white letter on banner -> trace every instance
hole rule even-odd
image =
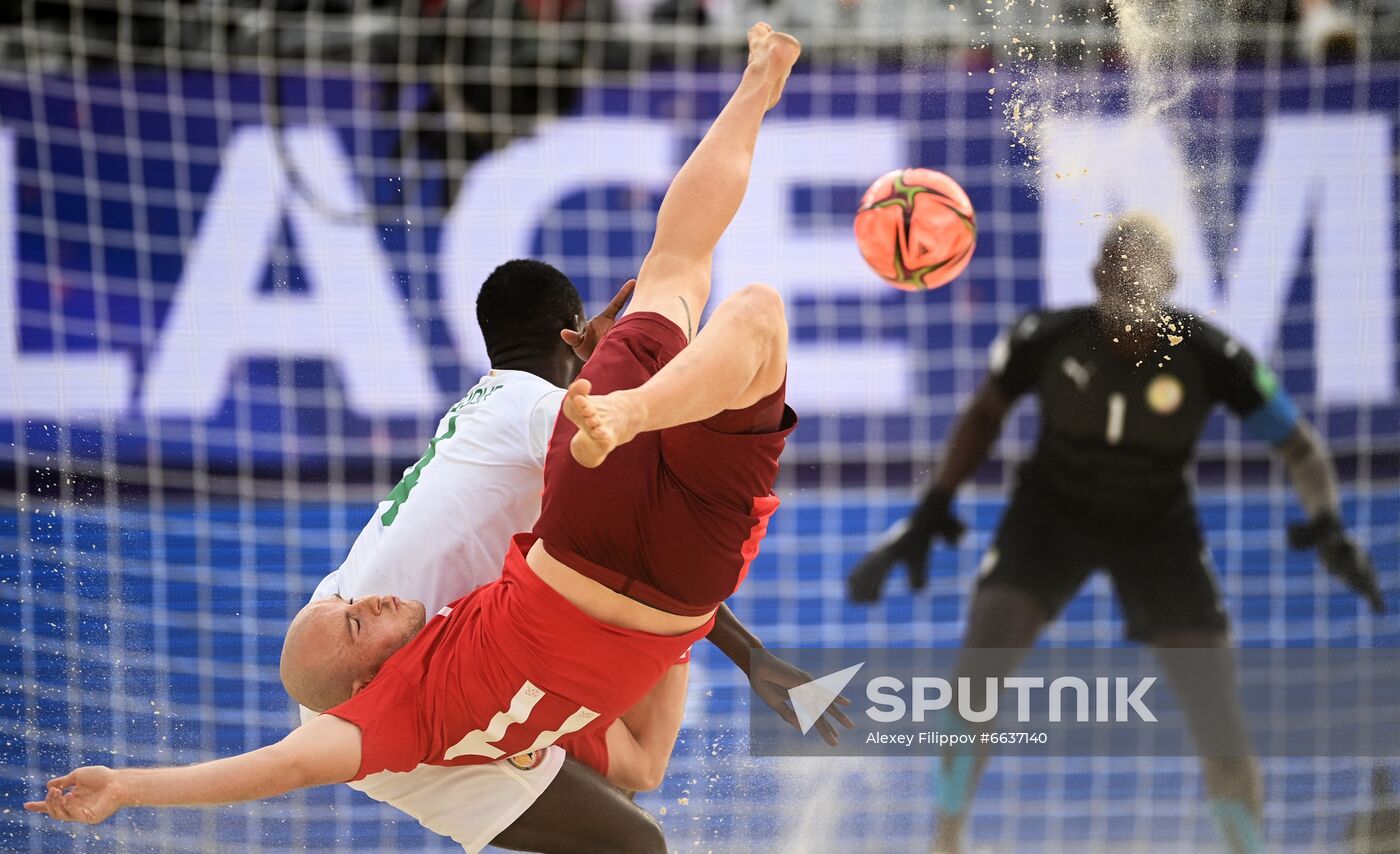
[[[225,398],[231,371],[245,359],[258,356],[324,358],[335,366],[343,381],[348,404],[359,412],[375,415],[433,410],[439,403],[424,343],[414,333],[370,223],[334,221],[292,190],[277,157],[271,131],[260,127],[237,131],[229,143],[198,234],[186,256],[180,286],[145,378],[144,407],[149,415],[205,418],[214,414]],[[332,130],[323,128],[296,128],[284,132],[288,151],[315,186],[315,194],[339,210],[360,208],[350,166]],[[258,293],[284,212],[289,219],[310,293]]]
[[[1028,722],[1030,718],[1030,690],[1044,688],[1044,679],[1040,677],[1023,677],[1013,676],[1004,678],[1003,685],[1009,689],[1014,689],[1017,693],[1017,722]]]
[[[1304,239],[1310,227],[1313,233],[1312,272],[1316,318],[1317,397],[1322,401],[1359,402],[1391,399],[1395,394],[1394,277],[1392,236],[1396,218],[1392,202],[1392,118],[1381,114],[1333,115],[1273,117],[1239,219],[1240,235],[1227,283],[1230,299],[1219,305],[1220,323],[1266,355],[1277,340],[1279,325],[1268,316],[1269,309],[1280,310],[1300,266]],[[1205,304],[1196,293],[1190,294],[1195,304]]]
[[[666,186],[676,171],[676,136],[669,122],[589,117],[543,123],[535,137],[520,140],[474,164],[443,227],[440,271],[447,321],[464,360],[471,370],[485,371],[490,364],[476,320],[475,301],[484,280],[496,266],[508,260],[531,256],[531,239],[547,213],[569,192],[606,184],[628,184],[651,191]],[[649,245],[655,222],[648,214],[636,229],[646,235],[643,245]],[[600,228],[612,227],[611,214],[601,214]]]
[[[1081,722],[1089,722],[1089,687],[1083,679],[1071,676],[1062,676],[1052,681],[1049,688],[1050,696],[1049,722],[1058,724],[1062,719],[1062,695],[1065,689],[1074,689],[1076,702],[1076,712],[1074,720]]]
[[[864,710],[867,716],[880,723],[889,723],[901,720],[904,716],[907,708],[904,700],[897,694],[905,688],[903,682],[893,676],[881,676],[870,680],[867,684],[867,700],[874,705]]]
[[[19,313],[16,177],[14,132],[0,127],[0,390],[0,410],[16,415],[57,420],[72,417],[122,415],[129,406],[133,383],[131,360],[122,352],[56,352],[48,354],[20,354],[19,329],[24,320]],[[43,313],[36,322],[58,336],[62,329],[61,310]]]
[[[939,711],[949,706],[952,687],[946,679],[935,677],[913,677],[912,682],[913,714],[912,718],[913,722],[923,722],[927,712]],[[931,688],[936,692],[935,697],[929,698],[928,693]]]
[[[972,708],[971,677],[958,677],[958,710],[961,717],[967,721],[977,723],[984,723],[994,718],[998,710],[998,680],[994,677],[985,677],[986,688],[984,709],[976,712]]]
[[[770,283],[789,299],[795,295],[825,296],[861,294],[882,286],[861,257],[852,235],[850,218],[824,228],[798,228],[791,219],[791,191],[798,185],[849,183],[863,187],[881,174],[908,163],[908,136],[899,122],[875,120],[768,120],[759,136],[747,195],[716,251],[712,307],[728,294],[752,282]],[[789,343],[789,401],[800,411],[894,412],[906,410],[913,392],[909,346],[875,339],[858,342]]]
[[[1095,299],[1090,273],[1103,233],[1115,213],[1141,209],[1159,216],[1175,232],[1180,303],[1212,317],[1266,360],[1276,348],[1287,291],[1297,273],[1309,228],[1314,232],[1313,272],[1317,326],[1317,397],[1322,401],[1361,402],[1391,399],[1396,390],[1394,374],[1392,231],[1395,214],[1390,189],[1392,118],[1378,114],[1286,116],[1269,118],[1245,205],[1239,215],[1236,249],[1227,260],[1225,295],[1218,294],[1215,275],[1204,248],[1191,177],[1166,129],[1157,122],[1112,118],[1047,121],[1045,128],[1043,174],[1048,176],[1041,190],[1046,304],[1056,307]]]

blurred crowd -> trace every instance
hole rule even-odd
[[[1132,5],[1155,18],[1194,21],[1199,39],[1213,33],[1245,43],[1271,37],[1268,59],[1330,61],[1400,55],[1400,0],[1042,0],[1034,5],[1025,0],[19,0],[0,4],[0,25],[7,37],[3,59],[14,60],[17,52],[43,50],[115,58],[123,44],[188,57],[214,50],[237,56],[277,54],[291,58],[314,50],[318,58],[413,63],[440,52],[431,43],[437,35],[462,35],[469,48],[479,48],[468,36],[485,32],[557,43],[569,40],[557,29],[544,38],[530,26],[565,27],[582,42],[612,48],[591,58],[630,63],[663,61],[677,50],[693,50],[717,42],[742,42],[742,33],[753,20],[766,19],[809,40],[874,50],[910,47],[953,50],[975,43],[993,14],[1029,13],[1055,23],[1057,32],[1073,29],[1088,42],[1111,43],[1117,7]],[[588,51],[556,45],[560,62],[579,61]]]
[[[1127,6],[1171,39],[1174,63],[1321,64],[1400,58],[1400,0],[1038,0],[828,0],[14,0],[0,3],[0,69],[69,72],[123,65],[276,72],[289,76],[343,67],[372,69],[381,89],[376,104],[402,132],[393,156],[406,164],[439,164],[450,188],[479,157],[529,133],[540,119],[571,110],[588,80],[653,67],[703,68],[742,57],[746,26],[759,18],[798,35],[811,47],[803,61],[956,62],[974,70],[1013,56],[991,23],[1006,31],[1014,18],[1039,60],[1113,69],[1132,65],[1115,23]],[[271,122],[281,125],[279,82],[270,88]]]

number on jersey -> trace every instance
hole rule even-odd
[[[400,507],[407,499],[419,481],[423,471],[436,456],[438,443],[450,439],[455,434],[458,412],[466,406],[481,403],[502,387],[502,383],[491,386],[479,386],[451,407],[446,414],[441,431],[431,440],[427,449],[421,458],[407,471],[399,482],[390,492],[383,503],[389,504],[380,514],[379,521],[385,527],[391,526],[397,517]]]

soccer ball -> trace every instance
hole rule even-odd
[[[876,180],[864,194],[854,222],[855,237],[863,257],[873,270],[896,288],[913,291],[937,288],[949,282],[965,269],[973,254],[976,238],[975,212],[966,193],[956,181],[941,172],[919,168],[909,168],[890,172]]]

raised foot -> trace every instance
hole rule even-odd
[[[561,411],[579,429],[571,441],[571,453],[577,462],[588,468],[600,466],[615,448],[635,438],[637,421],[631,407],[617,393],[595,396],[590,394],[591,382],[580,378],[568,387]]]
[[[780,99],[788,77],[801,52],[800,42],[790,34],[776,31],[766,22],[758,22],[748,32],[749,66],[760,70],[772,80],[772,88],[766,108],[771,109]]]

